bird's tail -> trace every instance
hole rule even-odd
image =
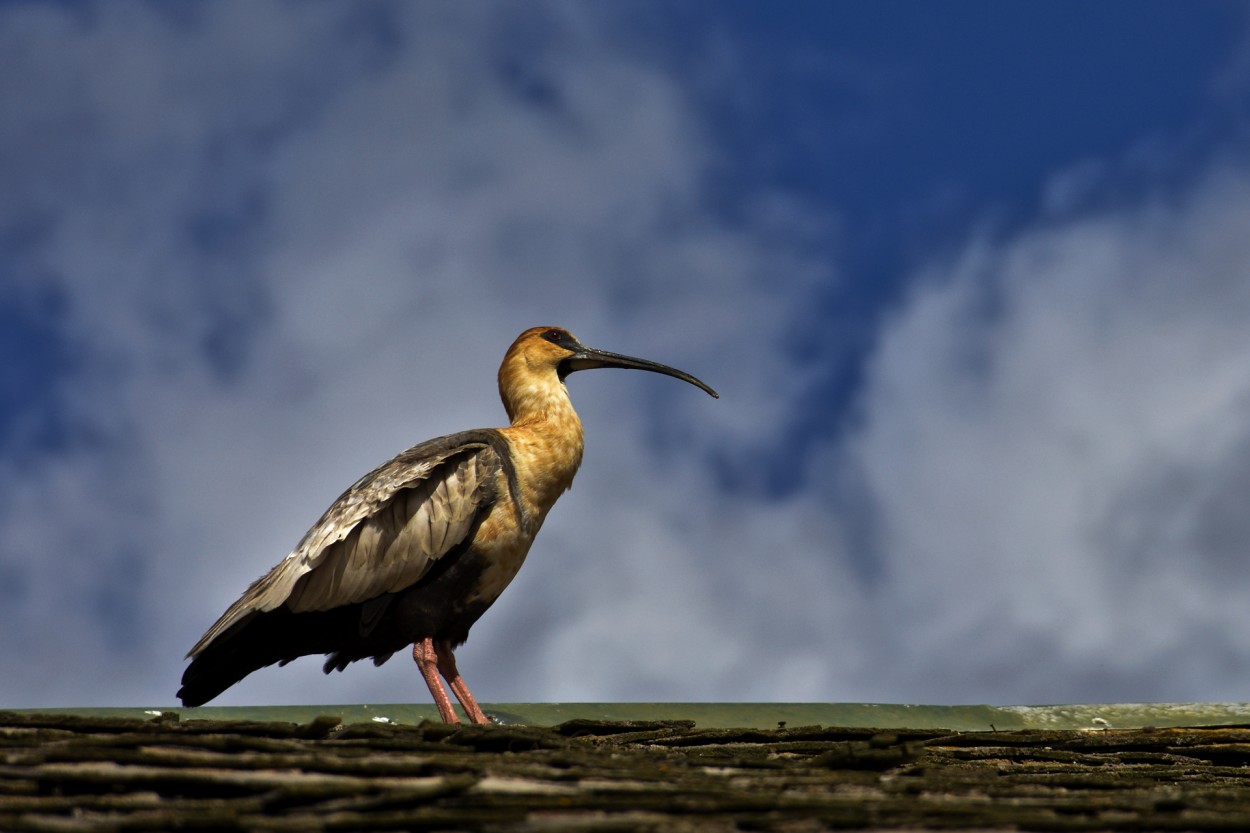
[[[270,612],[259,613],[238,622],[206,645],[194,658],[183,674],[181,687],[177,695],[185,707],[199,706],[211,700],[254,671],[273,664],[285,664],[303,655],[335,652],[344,647],[341,634],[352,632],[335,615],[335,611],[295,614],[281,609]]]

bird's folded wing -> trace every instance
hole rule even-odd
[[[409,587],[420,579],[434,562],[464,542],[496,497],[496,482],[502,460],[490,443],[458,434],[417,445],[361,478],[334,503],[281,563],[251,586],[204,635],[188,655],[196,655],[216,637],[249,616],[284,606],[295,612],[319,611],[361,602]]]

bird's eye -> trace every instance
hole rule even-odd
[[[574,337],[569,333],[561,329],[552,328],[546,331],[541,334],[541,338],[566,350],[574,352],[581,348]]]

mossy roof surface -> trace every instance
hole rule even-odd
[[[345,723],[334,713],[302,722],[182,719],[169,714],[151,718],[0,712],[0,831],[260,830],[787,830],[827,829],[1250,830],[1250,728],[1231,727],[951,732],[938,728],[878,730],[846,727],[700,728],[686,720],[614,721],[576,719],[551,727],[516,725],[450,727],[437,724]]]

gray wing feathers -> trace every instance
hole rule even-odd
[[[495,479],[501,467],[498,455],[485,443],[449,443],[450,437],[412,448],[359,480],[332,505],[298,545],[280,564],[252,585],[203,636],[189,654],[193,656],[237,622],[259,612],[271,611],[283,605],[296,612],[319,611],[366,601],[383,594],[399,591],[419,581],[434,562],[461,543],[470,533],[483,506],[493,500]]]
[[[375,513],[356,523],[346,537],[306,560],[310,564],[291,591],[285,603],[294,612],[325,610],[345,604],[359,603],[382,594],[399,591],[416,583],[436,560],[466,538],[476,518],[481,483],[477,455],[469,456],[440,468],[438,476],[427,478],[415,486],[398,492]]]

